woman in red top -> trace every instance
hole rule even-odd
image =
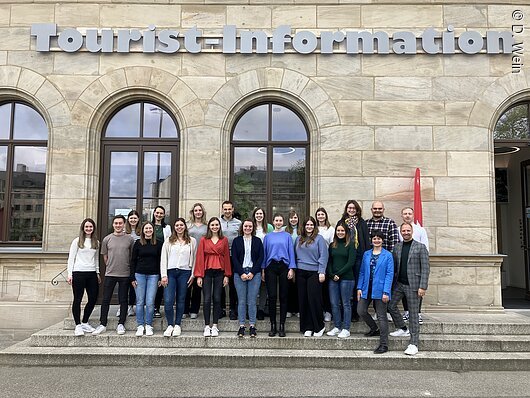
[[[231,272],[230,256],[228,243],[228,239],[224,237],[221,228],[220,220],[216,217],[212,217],[209,221],[206,235],[201,238],[197,251],[194,275],[197,279],[197,285],[203,288],[203,298],[204,296],[203,309],[205,322],[204,337],[210,336],[217,337],[219,333],[218,322],[221,312],[221,294],[222,290],[228,283]],[[213,297],[213,322],[210,327],[210,313]]]

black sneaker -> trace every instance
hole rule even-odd
[[[251,338],[255,338],[257,335],[257,331],[255,327],[254,326],[250,326],[250,328],[249,333]]]
[[[154,318],[161,318],[161,314],[160,311],[155,309],[154,314]]]
[[[257,315],[257,319],[260,320],[264,320],[265,317],[264,312],[263,310],[258,310]]]
[[[239,338],[240,337],[244,337],[246,329],[245,326],[240,326],[237,334]]]
[[[382,354],[388,352],[388,347],[386,346],[380,345],[374,350],[374,354]]]
[[[374,330],[370,330],[369,332],[363,334],[367,337],[380,336],[380,330],[378,329]]]

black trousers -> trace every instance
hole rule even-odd
[[[309,331],[318,332],[324,328],[323,311],[322,285],[319,281],[318,271],[310,271],[298,269],[297,272],[297,279],[300,315],[300,329],[303,331]]]
[[[131,284],[129,284],[128,303],[130,305],[135,305],[136,303],[136,295],[134,287],[133,288]]]
[[[293,313],[298,313],[299,311],[298,298],[298,293],[297,284],[295,280],[291,279],[292,280],[288,280],[288,302],[287,307],[288,307],[287,311]]]
[[[94,308],[96,303],[99,289],[99,286],[96,272],[84,272],[74,271],[72,274],[72,288],[74,297],[72,307],[72,315],[77,326],[81,323],[80,313],[81,315],[81,303],[85,290],[87,293],[88,301],[84,308],[82,323],[87,323]]]
[[[155,311],[161,312],[160,311],[160,309],[164,294],[164,288],[163,286],[159,286],[156,293],[155,300],[155,306],[154,304]]]
[[[203,280],[203,298],[204,296],[203,307],[205,326],[210,324],[210,314],[213,300],[213,324],[217,324],[221,313],[221,292],[223,288],[224,271],[219,269],[214,270],[209,268],[205,273]]]
[[[287,265],[282,262],[272,261],[265,269],[265,278],[269,302],[269,317],[271,323],[276,323],[276,303],[279,296],[280,310],[280,323],[282,324],[286,322],[288,293],[288,281],[287,277],[289,269]]]
[[[198,315],[201,301],[202,289],[197,285],[195,277],[191,286],[187,290],[184,313],[187,314],[193,313]]]
[[[130,283],[129,277],[118,277],[106,276],[104,281],[103,292],[103,298],[101,306],[100,322],[103,326],[107,326],[108,320],[108,315],[110,303],[116,283],[118,285],[118,297],[120,308],[119,324],[125,324],[128,306],[128,286]]]

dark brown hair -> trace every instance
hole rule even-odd
[[[147,221],[143,223],[141,227],[140,240],[141,245],[145,245],[149,242],[152,245],[156,245],[157,241],[156,240],[155,228],[154,223]],[[147,242],[144,231],[144,227],[147,225],[151,225],[153,229],[153,233],[151,239]]]
[[[300,246],[305,243],[306,247],[313,243],[316,238],[318,235],[318,228],[317,223],[314,217],[310,216],[304,220],[304,221],[302,225],[300,226],[299,245]],[[308,235],[305,228],[306,224],[310,221],[314,224],[314,228],[312,233]]]
[[[221,226],[221,223],[218,217],[213,217],[209,219],[207,226],[207,231],[205,237],[207,239],[211,239],[213,235],[213,234],[210,228],[210,224],[215,221],[217,221],[219,224],[219,230],[217,234],[220,240],[221,239],[223,238],[223,234]]]
[[[93,226],[93,231],[91,235],[91,248],[94,249],[98,249],[99,247],[99,243],[97,233],[96,223],[90,218],[85,218],[82,222],[80,226],[79,238],[78,243],[78,247],[82,249],[84,246],[86,235],[84,231],[85,223],[90,222]]]
[[[345,246],[347,247],[350,243],[350,236],[349,229],[346,223],[342,220],[340,220],[337,224],[335,228],[335,232],[334,236],[333,241],[331,244],[332,249],[333,248],[337,248],[339,239],[337,235],[337,231],[338,227],[342,227],[345,231]]]
[[[178,241],[178,235],[176,231],[175,224],[180,221],[184,224],[183,240],[184,240],[186,244],[189,244],[191,241],[188,231],[187,225],[185,219],[181,217],[178,217],[173,224],[172,232],[170,237],[169,238],[169,242],[173,244],[174,243]]]
[[[253,227],[252,234],[252,236],[255,236],[256,232],[256,224],[254,220],[250,218],[244,219],[240,226],[239,231],[239,235],[242,236],[244,235],[243,228],[243,224],[246,222],[251,222]]]

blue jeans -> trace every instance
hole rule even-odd
[[[137,281],[136,294],[136,309],[137,325],[139,326],[144,325],[144,320],[146,325],[153,325],[154,305],[156,293],[158,286],[159,274],[151,275],[135,273],[136,283]],[[144,313],[144,304],[146,308]]]
[[[340,279],[337,281],[329,280],[329,294],[333,318],[334,326],[339,329],[344,329],[348,330],[350,329],[352,313],[351,302],[350,302],[355,284],[355,280],[346,280]],[[342,317],[340,305],[342,301],[343,315]]]
[[[173,269],[168,269],[168,284],[164,291],[164,304],[165,314],[168,326],[181,325],[182,316],[183,316],[187,291],[187,284],[191,274],[191,270]],[[176,316],[173,309],[173,305],[175,301],[176,296]]]
[[[248,308],[249,322],[252,326],[256,324],[257,304],[257,297],[261,283],[261,274],[254,275],[253,279],[249,281],[242,281],[240,275],[235,273],[234,276],[234,282],[237,293],[238,301],[238,314],[240,325],[244,325],[245,324],[247,308]]]

